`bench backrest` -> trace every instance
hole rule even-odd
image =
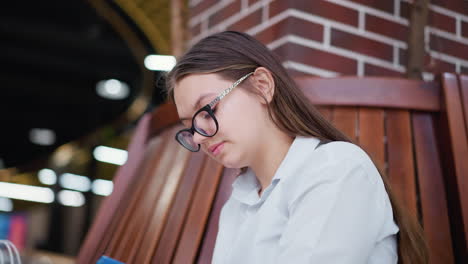
[[[466,258],[468,198],[467,179],[467,136],[468,78],[445,73],[437,82],[412,81],[403,79],[342,77],[330,79],[303,77],[295,78],[298,84],[310,99],[328,119],[369,153],[383,173],[387,175],[395,192],[414,216],[422,222],[430,247],[431,263],[454,263]],[[219,213],[222,206],[229,196],[236,171],[224,168],[201,153],[191,153],[178,146],[174,139],[175,130],[180,129],[174,105],[166,104],[141,119],[129,147],[129,161],[118,170],[114,180],[115,186],[113,194],[104,200],[81,248],[77,263],[94,263],[103,254],[128,263],[210,263],[216,236]]]

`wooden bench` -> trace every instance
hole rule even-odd
[[[383,172],[389,177],[392,187],[414,216],[419,218],[424,227],[430,248],[431,263],[467,263],[468,193],[468,147],[467,138],[468,77],[444,74],[435,82],[412,81],[404,79],[343,77],[330,79],[297,77],[296,81],[310,99],[326,117],[369,153]],[[191,153],[180,147],[174,139],[175,133],[180,127],[174,105],[166,104],[161,106],[151,114],[147,114],[140,120],[128,149],[130,159],[118,171],[114,179],[114,193],[104,200],[80,250],[77,263],[94,263],[103,254],[128,263],[210,263],[216,236],[220,209],[229,196],[235,175],[235,170],[224,168],[201,153]]]

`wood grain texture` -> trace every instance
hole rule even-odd
[[[352,140],[357,143],[358,115],[358,111],[356,107],[334,107],[333,112],[333,117],[332,121],[336,128],[337,128]]]
[[[362,148],[368,153],[382,173],[386,173],[385,158],[385,144],[384,121],[384,110],[380,109],[374,109],[361,107],[359,110],[359,143]]]
[[[408,111],[400,110],[389,110],[387,113],[387,122],[386,131],[388,142],[388,177],[393,190],[413,216],[413,217],[417,217],[418,213],[417,204],[417,198],[415,176],[415,170],[413,156],[413,147],[411,126],[410,119],[410,115]]]
[[[416,156],[416,162],[418,170],[418,178],[420,194],[422,218],[425,234],[429,245],[430,263],[454,263],[452,240],[450,229],[449,216],[444,182],[437,144],[431,116],[426,113],[416,113],[412,115],[412,120],[414,131],[414,140]]]
[[[182,232],[184,222],[187,221],[187,217],[189,206],[196,189],[197,183],[201,174],[201,170],[203,166],[206,157],[203,153],[200,152],[191,154],[187,167],[186,167],[181,185],[177,192],[174,204],[170,212],[167,223],[161,236],[161,240],[165,243],[159,243],[156,249],[153,257],[151,263],[158,264],[171,263],[174,254],[180,237]]]
[[[450,140],[450,149],[453,156],[454,174],[450,173],[447,176],[452,178],[448,180],[449,183],[448,188],[452,197],[457,197],[462,225],[458,227],[464,241],[458,241],[462,248],[458,251],[465,251],[459,254],[464,257],[465,261],[468,261],[468,175],[468,164],[467,160],[468,154],[468,146],[467,131],[464,122],[464,117],[462,101],[458,79],[455,74],[444,73],[442,77],[442,83],[444,99],[444,103],[448,127],[448,133]]]
[[[115,258],[120,258],[119,250],[118,248],[122,239],[127,235],[126,231],[130,226],[134,212],[138,207],[138,200],[137,194],[142,193],[145,186],[145,181],[149,180],[147,175],[159,164],[161,156],[156,154],[158,150],[164,150],[166,145],[162,139],[163,138],[157,138],[149,141],[149,145],[154,145],[154,147],[146,148],[144,154],[145,158],[141,162],[140,166],[136,171],[135,178],[139,179],[133,182],[133,187],[126,193],[132,195],[127,195],[127,202],[124,208],[128,210],[118,210],[120,214],[116,218],[118,221],[116,228],[112,234],[112,239],[105,249],[104,253]]]
[[[177,143],[172,140],[175,144],[173,147],[177,149],[176,153],[169,162],[170,170],[166,173],[167,177],[165,182],[162,186],[162,192],[155,202],[156,206],[151,215],[150,220],[143,235],[143,237],[137,251],[135,249],[134,254],[130,255],[130,259],[132,263],[149,263],[160,241],[160,238],[166,225],[169,212],[174,201],[177,190],[181,182],[183,173],[189,157],[190,152],[185,149]],[[158,177],[161,175],[153,175],[153,177]],[[151,189],[146,191],[151,191]]]
[[[332,120],[332,114],[333,110],[331,106],[317,106],[317,110],[321,113],[324,118],[331,122]]]
[[[137,169],[140,163],[144,158],[145,148],[149,135],[151,120],[151,114],[145,114],[141,119],[136,128],[128,148],[128,161],[118,169],[114,178],[115,183],[113,193],[109,196],[105,198],[96,215],[93,223],[85,238],[77,258],[77,263],[82,264],[91,263],[95,263],[104,251],[111,239],[111,236],[114,232],[119,220],[117,216],[119,212],[118,208],[125,202],[125,195],[133,183]]]
[[[123,234],[120,240],[117,241],[118,245],[114,252],[114,256],[123,262],[128,262],[133,252],[137,250],[142,237],[147,228],[150,216],[155,209],[156,203],[160,196],[167,177],[167,173],[170,168],[172,158],[176,153],[176,149],[172,147],[174,141],[168,141],[167,138],[172,131],[168,130],[161,136],[163,142],[167,142],[165,148],[161,150],[167,155],[157,155],[156,149],[152,156],[156,157],[160,156],[159,163],[142,164],[143,166],[147,166],[149,168],[142,175],[143,180],[141,181],[142,189],[134,193],[135,198],[135,202],[129,210],[127,210],[129,222],[124,228]],[[139,219],[138,221],[134,221],[134,219]]]
[[[199,247],[200,247],[208,218],[218,186],[223,167],[212,159],[207,157],[207,161],[203,169],[200,180],[198,184],[196,192],[189,210],[187,219],[190,219],[185,224],[173,261],[176,264],[191,263],[195,262]]]
[[[198,258],[196,262],[199,264],[207,264],[211,263],[213,252],[218,231],[218,224],[221,210],[223,206],[228,199],[231,194],[232,190],[232,184],[236,178],[240,170],[234,169],[229,169],[225,168],[223,173],[219,187],[216,195],[213,207],[210,213],[209,219],[207,224],[207,228],[203,239],[202,244]]]
[[[363,106],[393,108],[429,111],[440,111],[440,102],[439,98],[440,90],[440,85],[434,82],[427,82],[394,78],[370,77],[363,78],[349,77],[338,77],[331,80],[324,78],[298,77],[294,80],[314,105]]]
[[[468,75],[460,75],[459,78],[460,85],[461,101],[464,116],[465,120],[465,130],[468,131]]]

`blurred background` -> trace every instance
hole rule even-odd
[[[2,84],[0,99],[1,119],[0,156],[0,239],[9,239],[20,249],[38,249],[72,255],[76,255],[82,240],[102,199],[112,192],[112,178],[117,168],[124,163],[127,157],[126,148],[134,125],[145,111],[149,111],[163,100],[158,82],[161,71],[151,69],[151,56],[158,55],[159,51],[118,3],[111,1],[56,0],[46,1],[6,1],[0,9],[1,80]],[[168,39],[167,9],[169,1],[160,1],[159,6],[155,6],[154,16],[165,15],[159,28],[161,38]]]
[[[321,77],[332,77],[342,75],[402,77],[431,80],[440,72],[468,73],[468,1],[348,0],[287,1],[283,0],[92,0],[42,1],[20,0],[3,2],[0,11],[0,117],[0,239],[10,239],[21,251],[47,251],[72,257],[77,255],[83,240],[103,199],[112,193],[114,172],[128,159],[126,149],[136,123],[145,112],[151,111],[165,100],[163,75],[174,65],[177,56],[200,39],[213,33],[225,30],[243,31],[255,36],[277,54],[292,75],[306,74]]]

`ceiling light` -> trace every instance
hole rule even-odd
[[[91,188],[91,183],[90,179],[84,176],[77,175],[69,173],[65,173],[60,176],[60,181],[59,179],[60,184],[63,188],[75,190],[83,192],[88,192]]]
[[[36,202],[47,203],[52,203],[54,200],[54,195],[53,191],[49,188],[35,186],[18,184],[12,183],[0,182],[0,196],[7,197],[12,199],[16,199]]]
[[[29,135],[30,141],[38,145],[47,146],[53,145],[55,143],[56,137],[55,132],[49,129],[41,128],[33,128],[32,130],[31,128]]]
[[[121,81],[114,79],[110,79],[108,80],[103,80],[98,82],[96,86],[96,90],[97,94],[106,99],[118,100],[122,99],[127,98],[130,92],[129,86],[125,83]]]
[[[55,172],[53,170],[49,169],[43,169],[38,172],[38,176],[39,180],[42,184],[48,185],[52,185],[56,184],[57,180],[57,176]]]
[[[74,191],[65,190],[61,190],[58,194],[58,200],[62,205],[75,207],[79,207],[83,205],[84,205],[85,201],[84,195],[82,193]]]
[[[97,180],[93,181],[92,188],[93,193],[97,194],[98,195],[107,196],[111,194],[113,190],[113,182],[108,180],[96,179]]]
[[[103,146],[99,146],[94,149],[93,154],[94,158],[99,161],[119,165],[123,165],[126,161],[128,156],[127,151],[119,149]]]
[[[176,63],[176,59],[174,56],[164,55],[148,55],[144,60],[144,64],[147,69],[155,71],[169,71],[174,67]]]
[[[13,209],[13,203],[10,198],[0,197],[0,211],[9,212],[11,212]]]

